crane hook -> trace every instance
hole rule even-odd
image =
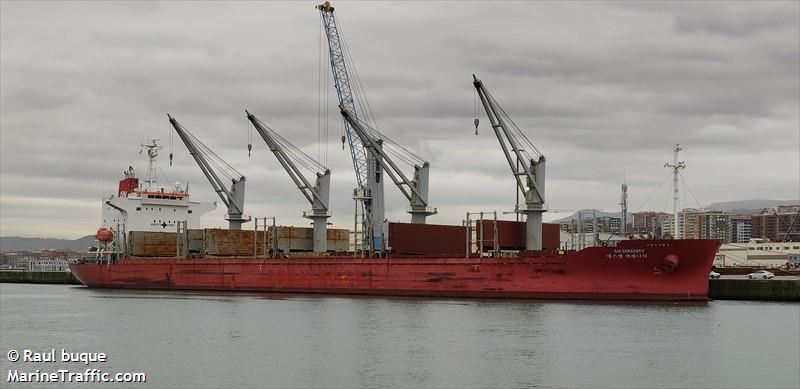
[[[475,135],[478,135],[479,120],[480,119],[476,118],[474,120],[475,131]]]
[[[248,143],[247,147],[248,153],[248,157],[250,158],[251,156],[252,144]]]
[[[170,167],[171,165],[172,167],[173,154],[174,153],[170,153],[169,156]]]
[[[343,151],[345,147],[345,143],[346,139],[345,135],[342,135],[341,139],[342,143],[342,149]]]

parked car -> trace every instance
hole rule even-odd
[[[719,279],[721,276],[721,274],[712,270],[709,275],[709,279]]]
[[[760,270],[749,274],[747,275],[748,279],[772,279],[774,276],[774,274],[768,271],[764,270]]]

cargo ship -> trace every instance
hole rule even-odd
[[[98,230],[97,237],[102,246],[93,257],[70,265],[71,272],[84,285],[95,288],[151,289],[338,294],[467,298],[633,300],[706,300],[708,295],[708,276],[719,242],[715,240],[623,240],[615,246],[588,247],[579,251],[559,249],[559,225],[543,223],[542,250],[534,251],[525,250],[525,223],[486,218],[471,225],[451,226],[430,224],[388,223],[388,238],[385,252],[371,255],[349,251],[349,230],[329,229],[326,235],[328,250],[324,253],[312,253],[312,228],[271,226],[261,230],[201,229],[193,225],[183,234],[162,231],[163,227],[147,221],[164,219],[178,211],[162,205],[160,213],[167,216],[154,216],[155,210],[126,214],[128,226],[140,226],[140,230],[120,231],[109,225]],[[135,201],[148,194],[130,168],[119,184],[117,195],[104,199],[104,206],[130,197]],[[148,175],[144,185],[154,186],[154,178]],[[187,212],[197,205],[185,202]],[[200,203],[200,210],[208,210],[208,203]],[[161,197],[173,195],[158,189]],[[151,153],[151,167],[157,154]],[[113,215],[106,212],[104,221]]]
[[[475,135],[479,135],[478,100],[484,109],[516,183],[518,221],[497,220],[497,212],[468,212],[461,226],[429,224],[427,219],[438,214],[428,197],[430,163],[379,131],[363,105],[362,90],[353,87],[349,73],[353,65],[346,54],[332,4],[326,2],[317,6],[329,49],[327,53],[343,121],[342,150],[348,142],[357,184],[352,196],[356,203],[353,230],[328,229],[330,170],[246,110],[245,115],[312,208],[302,214],[313,222],[311,228],[278,226],[274,217],[270,227],[265,218],[244,217],[244,177],[168,113],[168,120],[228,210],[229,229],[199,229],[196,217],[206,208],[187,202],[180,186],[171,191],[143,189],[132,176],[123,178],[117,196],[105,202],[112,224],[104,217],[104,227],[96,232],[100,246],[92,257],[70,265],[73,275],[88,287],[415,296],[478,298],[658,300],[705,300],[708,295],[708,277],[719,243],[715,240],[624,240],[613,244],[596,240],[587,248],[582,234],[579,250],[559,244],[560,226],[541,223],[545,211],[545,157],[501,107],[475,74]],[[408,201],[411,223],[390,223],[384,213],[384,181],[396,187]],[[128,203],[144,202],[188,206],[182,210],[157,205],[124,209],[114,205],[124,197]],[[677,160],[677,146],[673,167],[676,194],[678,170],[686,166]],[[253,221],[253,230],[242,230],[243,224]],[[403,172],[402,163],[412,167],[413,173]]]
[[[233,258],[128,258],[112,263],[72,263],[70,269],[78,280],[89,287],[108,288],[307,293],[445,297],[462,298],[584,299],[591,300],[706,300],[708,296],[708,274],[719,242],[711,240],[629,240],[615,247],[591,247],[580,251],[561,254],[556,252],[513,258],[447,257],[436,258],[412,257],[363,258],[351,256],[264,258],[251,257]]]

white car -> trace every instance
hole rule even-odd
[[[721,276],[721,274],[712,270],[709,275],[709,279],[719,279]]]
[[[748,279],[772,279],[774,276],[774,274],[768,271],[764,270],[760,270],[749,274],[747,276]]]

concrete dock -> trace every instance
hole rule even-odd
[[[717,300],[743,300],[766,301],[800,301],[800,278],[796,277],[776,277],[775,279],[763,280],[750,280],[743,277],[723,277],[722,279],[709,280],[709,298]]]
[[[81,284],[78,280],[74,278],[71,272],[54,272],[30,271],[8,270],[0,270],[0,283],[26,283],[49,284]]]

